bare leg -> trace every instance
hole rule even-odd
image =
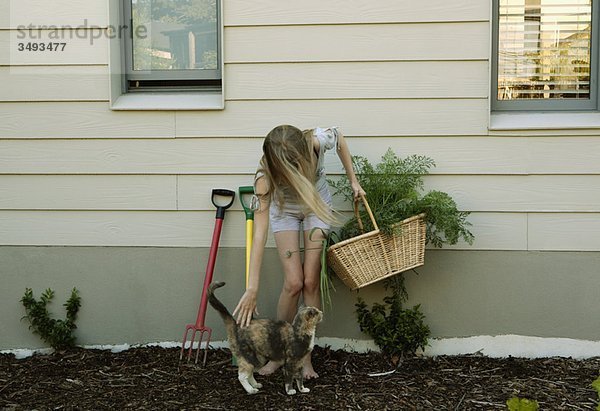
[[[319,231],[313,232],[312,241],[309,237],[310,231],[304,231],[305,255],[303,269],[304,274],[303,295],[304,305],[311,306],[321,309],[320,291],[321,251],[321,242],[324,238],[323,234]],[[311,359],[311,353],[304,358],[302,375],[304,379],[308,380],[314,378],[318,378],[318,374],[314,370]]]
[[[274,233],[274,236],[284,272],[284,281],[283,288],[280,295],[277,310],[277,319],[292,322],[296,314],[299,298],[302,291],[304,278],[299,250],[299,231],[282,231]],[[259,374],[264,375],[269,375],[276,371],[283,364],[273,361],[269,361],[266,365],[259,370]]]

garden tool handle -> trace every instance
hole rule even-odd
[[[246,195],[253,195],[255,194],[253,186],[242,186],[238,189],[239,191],[240,201],[245,213],[246,219],[253,219],[254,217],[254,211],[251,207],[250,205],[245,202],[244,197]]]
[[[248,287],[249,279],[250,257],[252,245],[253,235],[253,219],[246,219],[246,245],[247,243],[246,252],[246,263],[245,280],[246,290]]]
[[[375,219],[368,203],[365,195],[361,194],[360,197],[368,213],[375,230],[378,230],[379,228]],[[354,202],[354,213],[357,219],[358,224],[361,232],[364,232],[364,226],[358,209],[359,205],[359,199],[355,197]]]
[[[231,190],[225,189],[213,189],[212,192],[211,200],[214,206],[217,207],[216,218],[222,220],[224,219],[225,211],[226,210],[231,207],[235,199],[235,192]],[[215,195],[226,197],[231,197],[231,201],[225,205],[220,205],[216,204],[215,199]]]

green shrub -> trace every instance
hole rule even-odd
[[[81,299],[76,288],[73,288],[70,298],[63,305],[66,309],[66,319],[62,320],[53,319],[51,318],[46,306],[54,298],[54,291],[48,288],[41,296],[39,302],[34,298],[32,289],[27,287],[21,301],[26,311],[26,315],[22,318],[28,320],[33,333],[39,335],[42,340],[56,350],[61,350],[72,348],[75,344],[76,339],[72,332],[77,328],[75,324],[77,314],[81,305]]]
[[[384,304],[376,303],[369,309],[363,299],[359,297],[355,306],[359,324],[361,331],[365,332],[372,337],[374,341],[384,354],[391,357],[402,357],[406,355],[413,355],[418,348],[424,349],[427,345],[430,334],[430,329],[424,322],[425,316],[420,310],[420,304],[410,309],[404,309],[402,305],[407,299],[407,294],[404,284],[403,274],[399,274],[384,281],[386,290],[391,289],[393,294],[383,298]]]

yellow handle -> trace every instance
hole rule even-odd
[[[246,222],[246,275],[245,280],[246,290],[248,287],[249,277],[250,257],[252,245],[253,235],[253,220],[249,219]]]

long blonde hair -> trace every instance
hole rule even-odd
[[[290,125],[281,125],[276,127],[267,134],[263,144],[263,156],[260,163],[260,171],[266,176],[268,183],[268,194],[272,201],[276,201],[278,207],[283,208],[285,199],[284,188],[303,205],[306,211],[310,211],[323,221],[332,224],[336,224],[337,220],[332,214],[332,210],[321,198],[315,186],[317,177],[316,160],[314,153],[313,130],[302,130]]]

